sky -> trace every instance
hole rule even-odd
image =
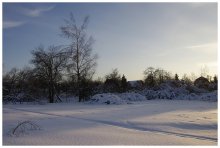
[[[93,52],[99,54],[98,64],[95,77],[103,77],[115,68],[119,70],[120,74],[124,74],[128,80],[136,80],[143,79],[143,71],[148,67],[162,68],[174,74],[176,73],[181,76],[186,72],[189,76],[192,72],[199,76],[201,72],[202,67],[208,67],[209,75],[217,74],[217,3],[195,3],[3,3],[3,72],[9,71],[12,67],[22,68],[26,66],[31,66],[30,62],[32,57],[30,52],[40,45],[47,47],[51,45],[65,45],[70,42],[61,36],[60,27],[65,24],[63,19],[68,19],[72,11],[79,25],[86,15],[90,15],[90,21],[87,30],[87,34],[95,39],[93,46]]]

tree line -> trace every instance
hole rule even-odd
[[[27,67],[19,70],[15,68],[11,69],[10,71],[3,75],[3,101],[18,101],[14,98],[18,98],[20,102],[27,101],[35,101],[41,98],[47,98],[48,102],[52,103],[63,100],[58,96],[63,93],[66,93],[78,96],[80,102],[89,98],[89,96],[99,93],[110,92],[124,92],[130,90],[132,88],[127,81],[125,75],[120,76],[118,69],[113,69],[111,73],[107,74],[104,78],[98,78],[97,80],[93,80],[93,76],[95,73],[98,55],[93,53],[93,47],[94,39],[88,35],[86,31],[89,21],[89,16],[85,17],[82,24],[78,25],[71,12],[69,19],[66,19],[64,25],[60,27],[61,36],[69,41],[69,44],[63,46],[57,45],[52,45],[46,48],[42,45],[31,51],[32,57],[31,63],[33,67]],[[171,79],[179,80],[178,76],[176,73],[174,79],[171,73],[160,68],[149,67],[144,72],[144,81],[140,82],[147,87],[153,87]]]

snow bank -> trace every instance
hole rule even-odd
[[[114,94],[108,93],[104,93],[102,94],[97,94],[93,96],[92,97],[90,103],[101,104],[121,104],[125,103],[124,100],[123,100],[118,96]]]
[[[180,95],[175,99],[188,100],[196,100],[211,101],[217,101],[217,91],[213,91],[215,92],[205,93],[199,94],[191,93],[187,95]]]
[[[176,97],[176,95],[173,91],[167,90],[160,90],[156,91],[152,90],[145,90],[140,93],[145,96],[148,100],[155,99],[172,99]]]
[[[145,101],[146,99],[146,97],[138,93],[131,92],[129,93],[124,93],[117,95],[120,96],[123,100],[128,101]]]
[[[95,104],[129,104],[132,102],[139,101],[143,101],[155,99],[159,99],[186,100],[194,100],[213,101],[217,101],[217,91],[206,93],[190,93],[186,90],[182,88],[177,88],[179,89],[168,90],[170,89],[158,90],[157,91],[151,90],[146,90],[140,91],[140,93],[133,92],[117,94],[107,93],[101,94],[97,94],[92,97],[90,102],[88,103]]]
[[[209,93],[205,93],[202,95],[200,97],[201,100],[216,101],[217,101],[218,95],[217,96],[217,91],[216,91]]]
[[[97,104],[128,104],[132,102],[130,101],[143,101],[147,100],[146,97],[138,93],[131,92],[127,93],[129,92],[126,93],[116,94],[109,93],[97,94],[92,97],[90,102],[88,103]]]

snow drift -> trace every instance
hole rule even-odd
[[[124,102],[120,97],[114,94],[108,93],[105,93],[101,94],[97,94],[92,97],[90,103],[105,104],[123,104]]]
[[[130,92],[131,93],[126,92],[128,93],[122,93],[118,94],[108,93],[98,94],[94,95],[91,99],[92,100],[88,102],[90,103],[93,104],[128,104],[132,102],[130,101],[143,101],[147,100],[146,97],[138,93]]]
[[[145,101],[146,99],[146,97],[138,93],[131,92],[129,93],[124,93],[118,94],[119,97],[126,101]]]

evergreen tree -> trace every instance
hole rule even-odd
[[[178,74],[175,74],[175,80],[178,81],[179,79],[179,78]]]
[[[214,77],[214,83],[218,84],[216,83],[218,83],[218,79],[216,75]]]
[[[121,86],[122,92],[125,92],[127,89],[127,80],[123,74],[121,81]]]

